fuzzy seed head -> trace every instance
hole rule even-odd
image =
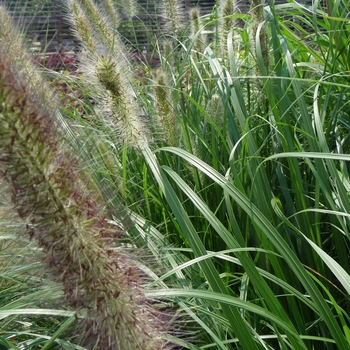
[[[95,39],[96,47],[100,47],[102,44],[103,48],[102,51],[109,51],[113,52],[118,58],[118,60],[124,60],[122,53],[124,46],[119,36],[115,30],[116,24],[114,23],[111,24],[108,18],[107,19],[92,0],[79,0],[80,6],[82,10],[82,15],[84,19],[88,24],[88,27],[92,29],[92,35]],[[88,47],[88,46],[80,36],[79,39],[82,39],[84,45]],[[78,24],[74,23],[74,24],[77,29],[77,25]],[[73,2],[75,0],[70,0]]]
[[[114,5],[112,1],[110,0],[101,0],[102,6],[103,6],[103,10],[102,10],[105,17],[109,22],[112,28],[116,28],[119,27],[121,21]]]
[[[43,80],[39,79],[29,59],[23,54],[24,48],[12,27],[6,21],[2,21],[4,12],[0,6],[0,172],[0,176],[11,186],[12,202],[20,217],[25,220],[29,236],[37,241],[45,256],[45,261],[62,283],[67,302],[73,309],[85,311],[83,339],[93,348],[112,350],[163,350],[169,348],[163,338],[162,330],[164,326],[161,321],[158,313],[146,299],[141,288],[144,281],[143,275],[135,264],[132,256],[111,248],[111,243],[118,240],[121,231],[109,225],[104,206],[96,201],[97,196],[88,189],[77,170],[77,160],[63,149],[57,130],[59,130],[56,107],[46,92],[50,89]],[[9,48],[14,40],[19,51],[16,57]]]
[[[235,21],[232,17],[236,12],[236,0],[223,0],[222,6],[222,10],[221,14],[222,20],[220,31],[221,31],[221,39],[220,48],[222,56],[225,61],[227,61],[228,57],[228,45],[227,41],[229,33],[234,30],[235,26]],[[232,42],[232,47],[234,47],[234,42]],[[232,35],[232,38],[234,38],[234,35]]]
[[[266,72],[268,74],[269,62],[269,36],[267,30],[266,24],[262,27],[258,34],[258,28],[261,23],[265,21],[266,17],[264,13],[264,9],[265,1],[263,0],[254,0],[251,4],[251,29],[252,41],[255,48],[255,46],[258,38],[258,43],[259,41]]]
[[[194,48],[197,52],[202,53],[204,50],[204,41],[202,36],[200,33],[201,29],[200,20],[200,13],[198,8],[193,8],[191,11],[191,26],[192,36],[197,36],[194,43]]]
[[[168,34],[173,35],[179,35],[183,27],[183,22],[184,16],[180,1],[176,0],[162,0],[162,11],[164,19],[165,25],[165,32]]]
[[[128,82],[124,75],[124,72],[120,69],[118,67],[112,56],[105,57],[101,56],[97,58],[95,72],[98,83],[107,91],[104,108],[106,110],[113,127],[118,131],[121,143],[123,143],[128,146],[143,147],[148,144],[147,137],[147,129],[138,116],[138,109],[136,106],[137,103],[131,94],[131,89],[128,89]]]
[[[134,1],[136,0],[119,0],[119,7],[122,13],[130,20],[135,16],[137,15],[137,3]]]
[[[70,21],[75,29],[73,32],[76,37],[78,38],[88,51],[88,52],[92,53],[96,52],[96,42],[91,31],[89,24],[82,9],[78,3],[73,0],[69,0],[68,4],[70,11],[69,10],[70,15],[68,17]]]
[[[210,100],[207,108],[207,112],[212,119],[213,119],[217,126],[221,127],[223,120],[223,116],[224,110],[222,102],[220,96],[217,94],[213,94]]]
[[[174,114],[169,95],[165,83],[165,79],[164,75],[159,75],[155,89],[158,113],[160,121],[165,138],[166,142],[171,146],[178,146],[178,136],[176,122],[176,118]]]
[[[252,0],[251,3],[251,14],[254,19],[258,22],[260,22],[264,20],[264,11],[265,1],[263,0]]]

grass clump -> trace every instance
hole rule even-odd
[[[348,349],[350,345],[349,316],[349,191],[348,82],[345,44],[347,40],[345,1],[323,7],[317,2],[308,9],[296,2],[277,5],[255,1],[247,15],[234,11],[235,2],[228,1],[203,18],[194,9],[187,28],[176,14],[182,10],[164,1],[163,10],[173,14],[163,37],[153,44],[160,64],[153,68],[144,61],[142,81],[133,71],[141,62],[134,62],[121,36],[113,30],[103,10],[84,0],[77,8],[71,1],[72,19],[77,35],[87,50],[80,69],[84,78],[67,77],[67,85],[82,90],[79,104],[87,113],[76,113],[69,107],[56,109],[62,113],[52,113],[47,97],[32,91],[32,81],[23,74],[25,55],[13,63],[1,50],[1,162],[6,169],[2,174],[14,194],[13,203],[41,248],[44,259],[61,278],[70,312],[81,310],[81,322],[74,323],[77,330],[85,323],[91,342],[83,345],[89,348],[148,349],[171,348],[170,343],[185,349]],[[166,327],[158,310],[165,303],[177,312],[182,324]],[[62,142],[51,129],[57,123]],[[30,76],[38,81],[43,78],[33,71]],[[203,32],[211,43],[204,47]]]

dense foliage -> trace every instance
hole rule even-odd
[[[0,269],[0,343],[4,348],[21,349],[155,349],[176,347],[182,349],[350,349],[350,285],[349,240],[350,236],[349,127],[349,46],[348,1],[313,2],[312,8],[293,1],[280,5],[253,0],[249,14],[236,13],[234,0],[225,0],[204,17],[194,8],[187,19],[176,1],[163,0],[164,22],[157,23],[164,33],[147,52],[131,50],[115,30],[120,24],[117,9],[107,0],[100,9],[89,0],[67,2],[76,35],[84,47],[77,72],[55,72],[42,68],[28,68],[26,53],[0,49],[0,155],[3,192]],[[149,327],[148,322],[120,321],[129,311],[140,319],[143,307],[148,320],[156,314],[148,333],[166,339],[165,343],[130,342],[129,335],[142,338],[136,327]],[[109,330],[104,329],[101,321],[95,293],[98,284],[106,286],[105,303],[117,310],[118,320],[108,321]],[[81,339],[83,320],[95,325],[97,344]],[[57,101],[50,95],[32,93],[33,85],[57,90]],[[75,277],[76,290],[68,290],[64,263]],[[21,96],[43,103],[44,112],[25,105]],[[54,78],[48,86],[36,73],[29,77],[22,72],[29,69]],[[33,168],[41,168],[49,174],[31,184]],[[24,82],[9,89],[8,78],[15,71]],[[130,292],[136,298],[120,302],[113,299]],[[88,277],[81,267],[94,266],[93,275]],[[134,5],[126,0],[123,10],[132,13]],[[108,269],[108,259],[119,259],[115,268]],[[0,31],[0,45],[7,42],[5,31]],[[67,234],[79,237],[82,248],[77,248],[75,239]],[[26,231],[37,240],[27,242]],[[54,241],[59,236],[60,256]],[[107,283],[113,273],[117,283]],[[131,272],[137,276],[124,281]],[[121,323],[123,332],[114,331]],[[124,339],[113,342],[116,335]]]

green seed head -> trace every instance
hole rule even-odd
[[[147,129],[141,120],[138,114],[138,108],[136,100],[132,97],[132,90],[123,72],[111,56],[99,56],[97,59],[94,71],[97,81],[106,92],[103,104],[103,109],[107,111],[106,118],[109,119],[109,123],[112,128],[118,131],[121,142],[129,146],[143,147],[148,144],[147,137]]]

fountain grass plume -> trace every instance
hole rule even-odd
[[[164,18],[164,25],[165,33],[176,37],[180,34],[183,28],[184,16],[183,11],[181,7],[180,1],[176,0],[162,0],[162,14]]]
[[[119,7],[121,11],[129,20],[136,16],[137,12],[137,4],[135,0],[119,0]]]
[[[124,51],[124,46],[118,34],[115,30],[116,26],[116,23],[111,23],[108,17],[103,15],[103,11],[100,10],[92,0],[79,0],[79,4],[81,9],[82,9],[81,14],[84,18],[90,28],[92,28],[92,36],[96,43],[96,47],[100,50],[113,52],[117,56],[119,61],[126,61],[123,55]],[[78,24],[74,22],[75,18],[71,16],[71,21],[74,25],[77,31],[79,31]],[[75,4],[74,1],[69,0],[68,5],[72,7],[71,3]],[[81,33],[79,39],[82,39],[82,42],[86,45],[82,37]],[[100,48],[101,44],[104,47]]]
[[[148,145],[148,138],[149,132],[145,125],[140,118],[140,110],[135,99],[130,82],[126,78],[125,73],[122,66],[117,63],[113,56],[96,56],[96,60],[91,70],[94,78],[104,91],[103,92],[104,98],[101,104],[103,108],[105,121],[109,124],[111,130],[119,132],[116,134],[120,144],[127,146],[139,147],[141,148]]]
[[[255,53],[256,51],[256,45],[257,41],[259,42],[264,65],[266,72],[261,72],[257,75],[267,75],[269,70],[269,36],[267,30],[266,24],[262,26],[259,32],[258,31],[260,24],[264,22],[266,18],[264,11],[265,0],[252,0],[250,14],[251,12],[251,32],[253,44],[253,47],[255,47]]]
[[[160,74],[157,78],[157,85],[155,86],[156,104],[159,118],[162,129],[163,134],[168,145],[176,147],[178,144],[179,137],[178,134],[176,118],[174,114],[173,109],[167,89],[164,75]]]
[[[228,34],[234,29],[235,25],[235,21],[232,15],[236,14],[236,0],[223,0],[221,6],[222,7],[221,14],[221,26],[220,31],[221,35],[220,46],[220,51],[223,59],[226,61],[228,60],[228,48],[227,44]],[[234,35],[232,35],[232,40],[234,39]],[[232,42],[232,46],[234,47],[234,42]]]
[[[88,59],[82,60],[81,68],[98,89],[103,97],[99,106],[102,112],[102,116],[105,124],[111,132],[113,142],[130,146],[142,147],[148,144],[147,136],[149,134],[146,127],[139,117],[140,109],[134,95],[133,87],[128,78],[129,63],[125,60],[124,45],[120,42],[118,37],[106,29],[106,33],[104,33],[106,22],[102,14],[90,0],[82,0],[82,6],[77,5],[74,1],[69,1],[70,9],[77,14],[70,17],[75,26],[77,36],[88,50]],[[97,29],[93,31],[98,33],[103,32],[102,38],[100,34],[95,39],[94,34],[89,31],[90,25]],[[103,54],[96,52],[96,48],[102,40],[103,49],[99,49]]]
[[[117,240],[121,232],[109,224],[104,206],[96,201],[93,193],[87,189],[77,169],[77,161],[64,150],[55,131],[58,126],[54,103],[46,98],[45,92],[48,88],[44,81],[39,85],[30,79],[36,74],[29,60],[24,62],[13,57],[7,50],[9,43],[0,46],[0,155],[1,175],[11,187],[12,201],[19,216],[25,221],[29,236],[37,241],[45,256],[44,260],[62,283],[66,298],[71,307],[87,314],[82,319],[85,329],[83,337],[91,347],[110,350],[152,350],[164,349],[168,347],[163,339],[163,326],[158,313],[145,298],[142,288],[144,277],[129,254],[111,247],[111,242]],[[0,33],[8,32],[7,23],[0,21]],[[1,42],[7,42],[2,35]],[[32,69],[34,74],[26,74]]]
[[[194,38],[194,49],[199,53],[203,53],[204,51],[204,42],[203,37],[201,33],[200,12],[199,8],[193,8],[191,11],[190,17],[191,21],[191,33]]]
[[[0,5],[0,47],[6,52],[8,56],[12,58],[13,63],[20,63],[20,67],[24,75],[26,75],[33,86],[37,85],[40,86],[43,80],[41,76],[37,71],[32,69],[32,65],[33,63],[30,55],[25,49],[25,45],[20,35],[19,34],[5,8]],[[53,99],[52,89],[48,89],[42,92],[45,96],[45,100],[49,101]]]
[[[215,93],[216,94],[213,94],[208,104],[207,108],[207,112],[208,114],[213,120],[218,127],[221,127],[223,123],[224,107],[222,103],[221,99],[219,95]]]
[[[121,20],[119,15],[112,1],[113,0],[101,0],[101,3],[103,7],[103,12],[104,14],[108,19],[113,29],[116,29],[120,24]]]
[[[86,19],[86,17],[83,10],[77,1],[73,0],[69,0],[67,4],[71,15],[67,16],[70,21],[73,25],[73,33],[80,41],[84,46],[86,50],[90,53],[96,52],[96,48],[97,44],[95,40],[91,31],[89,23]]]

